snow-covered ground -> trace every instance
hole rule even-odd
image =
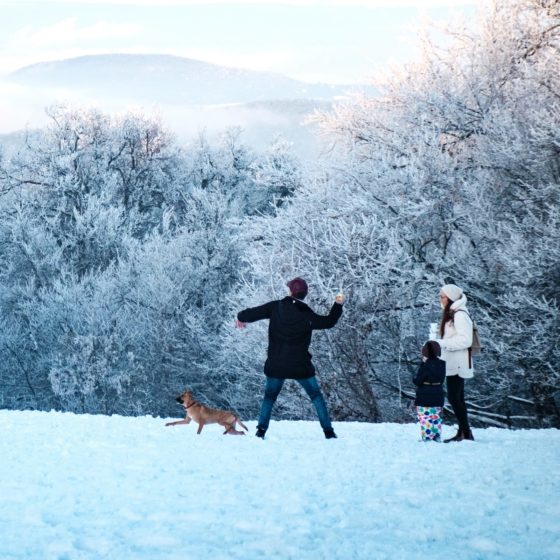
[[[474,431],[477,441],[449,445],[418,442],[418,427],[411,425],[341,423],[334,425],[340,439],[325,440],[317,422],[272,422],[265,442],[254,437],[254,421],[247,437],[223,436],[218,426],[206,426],[198,437],[195,425],[164,427],[164,419],[0,411],[0,560],[163,559],[381,559],[439,558],[448,560],[487,559],[560,559],[560,430],[507,431],[492,429]]]

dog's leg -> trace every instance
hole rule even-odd
[[[188,424],[190,421],[190,419],[185,419],[181,420],[167,423],[166,422],[165,426],[172,426],[184,424]]]
[[[246,431],[248,431],[248,428],[244,425],[240,419],[236,417],[236,422]]]
[[[197,435],[199,435],[201,432],[205,424],[203,420],[201,420],[199,424],[199,426],[197,431]]]
[[[237,430],[235,428],[235,424],[234,424],[230,426],[229,426],[224,433],[225,436],[225,434],[234,435],[245,435],[245,433]]]

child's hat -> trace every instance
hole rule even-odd
[[[422,348],[422,355],[428,358],[433,359],[437,357],[441,356],[441,347],[438,342],[433,340],[428,340]]]

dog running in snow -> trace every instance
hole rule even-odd
[[[176,401],[182,405],[185,411],[185,418],[182,420],[166,423],[165,426],[171,426],[190,423],[192,418],[198,425],[197,434],[200,434],[205,424],[210,424],[217,423],[225,428],[224,434],[237,435],[245,435],[245,433],[236,429],[236,423],[247,432],[247,428],[236,415],[229,411],[224,411],[210,408],[196,401],[191,391],[186,391],[176,398]]]

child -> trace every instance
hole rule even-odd
[[[423,361],[413,379],[413,383],[417,386],[415,404],[417,408],[417,415],[421,430],[422,441],[441,441],[442,425],[441,413],[444,403],[443,383],[446,377],[446,362],[440,359],[441,347],[436,341],[430,340],[424,344],[421,351]]]

